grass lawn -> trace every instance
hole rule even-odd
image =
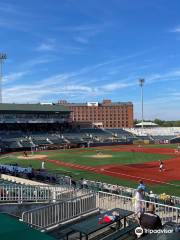
[[[59,160],[72,163],[89,166],[99,166],[109,164],[134,164],[147,162],[152,161],[164,160],[169,158],[173,156],[158,154],[152,154],[140,152],[115,152],[108,150],[102,151],[102,154],[109,155],[113,156],[112,157],[104,158],[93,158],[98,154],[94,151],[87,152],[82,150],[78,152],[74,152],[70,150],[66,151],[55,151],[35,153],[34,156],[41,154],[46,155],[49,159],[54,160]],[[1,163],[4,163],[8,164],[14,162],[18,163],[20,165],[26,166],[31,164],[32,160],[28,159],[24,159],[24,160],[17,159],[17,156],[22,156],[22,154],[18,154],[12,155],[12,154],[7,158],[0,159]]]
[[[152,145],[145,145],[142,147],[149,148],[165,148],[176,149],[178,145],[179,144],[156,144]]]

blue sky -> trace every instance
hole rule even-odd
[[[145,119],[152,119],[157,118],[169,120],[180,119],[180,0],[110,0],[33,0],[29,1],[21,0],[0,0],[0,51],[7,53],[8,58],[3,66],[3,102],[33,103],[40,102],[56,102],[60,99],[65,99],[71,102],[102,101],[104,99],[111,99],[115,101],[132,101],[134,105],[134,117],[140,119],[141,113],[141,99],[138,78],[145,78],[144,95],[144,113]]]

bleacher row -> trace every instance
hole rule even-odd
[[[180,127],[155,127],[151,128],[128,128],[123,129],[135,135],[138,137],[146,139],[150,139],[156,143],[160,143],[164,141],[169,142],[173,142],[173,140],[177,138],[179,139],[180,135]],[[180,140],[176,141],[176,139],[174,142],[178,143],[179,141]]]
[[[6,149],[24,149],[36,147],[41,146],[59,146],[72,145],[74,144],[80,146],[87,146],[88,144],[101,142],[127,141],[127,139],[131,142],[134,137],[133,135],[121,129],[112,130],[108,129],[78,129],[65,132],[47,133],[31,133],[27,134],[20,132],[14,132],[10,133],[6,131],[6,132],[1,131],[0,134],[1,138],[0,139],[0,145]]]
[[[133,143],[133,141],[143,141],[147,140],[151,143],[161,142],[165,141],[168,142],[176,136],[174,131],[170,132],[170,129],[167,133],[163,129],[161,135],[158,127],[156,133],[154,129],[152,131],[148,130],[122,129],[102,129],[90,128],[88,129],[80,129],[68,130],[64,132],[48,133],[30,133],[26,134],[19,131],[15,132],[11,132],[3,131],[0,132],[0,149],[15,150],[32,149],[40,146],[44,146],[48,147],[52,146],[61,147],[68,145],[69,146],[95,146],[92,144],[105,143],[103,144],[110,143]]]
[[[144,136],[142,135],[146,136],[148,135],[157,136],[176,136],[180,134],[180,127],[155,127],[151,128],[150,127],[146,128],[142,128],[144,129],[140,128],[125,128],[124,130],[128,131],[138,136]]]

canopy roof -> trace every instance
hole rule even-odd
[[[159,125],[152,122],[144,122],[142,123],[142,122],[135,125],[136,126],[143,126],[141,125],[146,126],[157,126]]]
[[[1,103],[0,106],[0,112],[70,112],[70,110],[66,106],[58,104],[24,104],[6,103]]]

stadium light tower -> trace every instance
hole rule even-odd
[[[143,88],[145,81],[144,79],[139,79],[139,84],[141,88],[141,112],[142,116],[141,114],[142,119],[141,126],[143,130],[144,113],[143,98]]]
[[[7,55],[4,53],[0,53],[0,103],[2,103],[3,102],[2,97],[2,83],[3,73],[2,68],[4,60],[7,59]]]

